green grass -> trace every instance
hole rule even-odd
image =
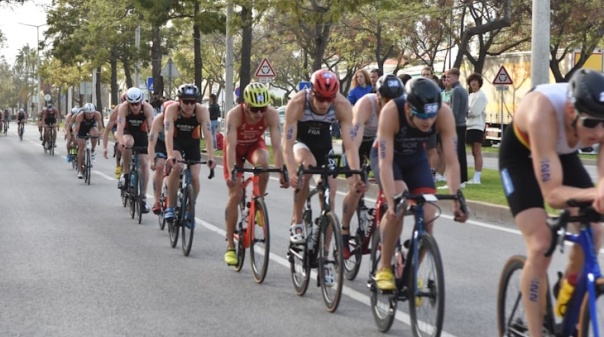
[[[499,172],[498,170],[483,169],[481,177],[481,185],[472,185],[466,184],[466,188],[462,190],[466,199],[505,206],[507,206],[507,201],[502,188]],[[473,177],[473,170],[469,170],[468,175],[469,177]],[[442,186],[447,183],[439,182],[436,186]]]

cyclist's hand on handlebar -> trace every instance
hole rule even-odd
[[[236,184],[236,177],[237,176],[233,177],[230,175],[228,176],[226,180],[226,183],[229,188],[233,188]]]
[[[462,223],[465,223],[468,219],[469,215],[463,212],[463,211],[459,202],[455,200],[454,205],[453,211],[454,217],[454,221]]]
[[[283,173],[280,173],[279,175],[280,187],[283,188],[288,188],[290,186],[290,182],[285,180]]]
[[[290,174],[290,178],[289,183],[290,186],[297,189],[301,188],[298,175],[295,172],[294,174]]]
[[[168,157],[165,164],[166,166],[166,172],[170,172],[170,170],[175,164],[175,158],[172,157]],[[165,174],[168,175],[169,173]]]
[[[367,187],[366,183],[362,181],[361,177],[358,175],[354,175],[354,187],[358,194],[359,193],[364,193],[367,191]]]
[[[210,169],[214,169],[216,166],[216,161],[214,160],[209,160],[207,161],[207,165]]]

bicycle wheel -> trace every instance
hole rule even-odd
[[[266,205],[262,197],[255,200],[255,214],[253,219],[254,226],[252,229],[253,237],[250,243],[250,259],[252,271],[255,282],[259,284],[264,281],[268,268],[270,252],[270,233],[269,220]]]
[[[86,149],[85,156],[85,165],[84,169],[85,183],[89,185],[90,185],[90,183],[91,175],[90,177],[91,171],[91,166],[90,149]]]
[[[589,294],[586,293],[582,302],[579,320],[580,325],[579,337],[593,337],[595,336],[593,323],[591,319],[589,304]],[[597,317],[597,328],[600,335],[604,332],[604,278],[600,278],[596,280],[596,311],[595,317]]]
[[[528,336],[528,327],[525,316],[524,309],[521,298],[520,282],[523,268],[526,258],[523,256],[516,255],[511,257],[506,263],[501,274],[498,288],[497,303],[497,316],[498,334],[500,337],[509,336]]]
[[[158,215],[159,228],[163,231],[165,227],[166,223],[165,219],[164,218],[164,213],[166,206],[166,200],[167,188],[165,184],[166,183],[162,183],[162,189],[159,202],[160,202],[160,211]]]
[[[373,280],[378,270],[381,258],[381,243],[379,231],[374,231],[372,236],[370,257],[371,263],[370,285],[371,293],[370,301],[374,320],[379,331],[384,333],[390,330],[394,320],[398,304],[398,301],[396,292],[382,292],[378,290]],[[391,262],[391,268],[394,268]]]
[[[21,125],[20,123],[19,130],[18,134],[21,141],[23,140],[24,127],[22,123]]]
[[[136,203],[137,209],[136,207],[136,212],[138,224],[141,224],[144,204],[145,202],[143,192],[143,179],[138,179],[137,177],[137,182],[138,182],[137,186],[136,193],[135,192],[137,202]],[[143,176],[141,175],[137,169],[137,176],[139,177]]]
[[[408,289],[409,311],[411,324],[411,328],[415,337],[420,337],[431,336],[436,337],[440,336],[443,324],[444,317],[445,295],[444,272],[440,253],[435,239],[429,233],[424,233],[417,242],[418,245],[417,250],[418,254],[417,258],[411,256],[407,262],[412,264],[410,270]],[[413,263],[419,263],[415,267]]]
[[[348,244],[350,251],[350,257],[344,260],[344,272],[346,279],[351,281],[355,279],[358,274],[361,265],[363,253],[363,242],[364,238],[359,231],[359,225],[361,221],[365,221],[365,226],[367,226],[366,219],[361,219],[362,215],[359,207],[351,219],[349,229],[352,236],[350,238]]]
[[[137,193],[136,189],[138,178],[138,173],[135,171],[130,173],[131,176],[128,188],[129,201],[130,211],[130,215],[133,220],[136,212],[137,200]]]
[[[168,229],[170,242],[172,248],[175,248],[177,244],[179,235],[179,231],[178,224],[180,216],[180,211],[179,211],[181,200],[178,198],[176,198],[175,207],[174,206],[175,213],[175,217],[172,221],[167,221],[168,225]]]
[[[307,291],[310,279],[310,252],[307,245],[301,246],[289,244],[288,258],[290,263],[290,269],[292,280],[296,294],[299,296],[303,296]],[[310,210],[305,210],[303,214],[303,220],[307,229],[307,233],[310,233],[309,228],[312,228],[312,214]]]
[[[50,130],[49,141],[50,145],[49,146],[49,151],[52,157],[53,155],[54,157],[54,146],[55,148],[54,139],[54,128],[51,128]]]
[[[194,194],[192,185],[187,185],[186,190],[184,194],[183,211],[183,216],[181,217],[182,239],[182,249],[184,256],[189,256],[191,249],[194,235],[195,223],[195,205]]]
[[[234,235],[234,242],[237,259],[237,264],[233,265],[232,267],[235,271],[239,272],[242,268],[245,260],[245,244],[244,246],[245,235],[247,235],[246,229],[242,228],[247,225],[242,222],[248,220],[244,216],[240,207],[240,219],[237,225]]]
[[[317,249],[319,253],[319,277],[324,303],[329,312],[335,312],[339,304],[341,296],[343,284],[343,262],[342,239],[339,221],[333,212],[328,212],[323,219],[323,223],[319,237],[319,241]]]

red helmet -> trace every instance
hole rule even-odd
[[[315,95],[327,98],[335,98],[339,90],[339,81],[336,75],[332,72],[328,70],[323,69],[314,72],[311,77],[310,82]]]

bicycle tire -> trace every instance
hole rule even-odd
[[[436,240],[428,233],[423,233],[417,241],[418,266],[413,266],[415,258],[411,256],[408,258],[407,263],[411,263],[408,288],[409,313],[411,324],[411,329],[415,337],[439,337],[441,333],[444,320],[445,298],[445,293],[444,272],[442,260]],[[435,309],[434,314],[421,315],[424,309]],[[428,266],[428,275],[422,275],[420,270],[424,266]],[[435,318],[432,323],[429,318]]]
[[[138,180],[138,175],[136,171],[134,171],[130,173],[131,175],[129,184],[128,189],[129,202],[130,210],[130,215],[132,219],[134,219],[136,211],[137,197],[136,192],[136,188]]]
[[[344,274],[347,280],[353,281],[358,274],[361,265],[363,253],[363,245],[364,233],[361,234],[359,227],[360,222],[364,220],[367,227],[366,219],[361,219],[362,214],[359,206],[356,210],[355,214],[352,216],[349,228],[349,233],[354,233],[354,236],[351,236],[348,245],[351,252],[350,257],[344,260]]]
[[[589,303],[589,293],[586,293],[582,302],[579,319],[579,337],[591,337],[595,336],[591,322]],[[601,316],[604,312],[604,278],[598,278],[595,285],[596,287],[596,307],[598,312],[596,315],[598,318],[598,322],[597,324],[600,335],[604,332],[604,317]]]
[[[310,280],[310,258],[311,253],[306,244],[302,247],[294,246],[290,242],[288,257],[290,264],[290,268],[291,276],[295,291],[298,296],[304,296],[308,288]],[[307,233],[310,233],[309,227],[312,228],[312,210],[306,209],[303,214],[303,220],[307,229]],[[296,254],[292,253],[292,250],[296,250]],[[307,238],[308,241],[311,238]]]
[[[54,128],[50,128],[50,132],[49,139],[50,147],[49,151],[51,156],[54,156],[54,146],[55,148],[54,139]]]
[[[182,250],[184,256],[189,256],[192,246],[194,234],[195,224],[195,202],[194,195],[193,186],[189,184],[186,186],[186,190],[183,196],[184,199],[183,214],[181,218],[181,226],[182,231],[181,235],[182,241]]]
[[[143,192],[143,179],[138,178],[137,181],[137,185],[136,198],[137,202],[136,203],[137,207],[136,212],[138,224],[141,224],[144,204],[145,202]],[[138,169],[137,172],[137,176],[141,178],[142,175]]]
[[[397,309],[398,301],[396,292],[384,293],[377,289],[376,285],[373,281],[376,273],[377,273],[381,258],[381,250],[380,246],[381,242],[379,230],[374,232],[371,238],[371,251],[370,255],[371,265],[370,284],[371,294],[370,303],[374,320],[379,331],[384,333],[389,331],[393,323]],[[391,268],[395,268],[392,265]]]
[[[162,188],[159,201],[160,203],[160,211],[158,215],[159,228],[163,231],[165,227],[166,223],[166,221],[164,217],[164,213],[166,206],[166,197],[167,189],[166,185],[162,181]]]
[[[24,126],[21,124],[19,127],[19,129],[18,134],[21,141],[23,140]]]
[[[236,271],[240,272],[244,264],[245,258],[245,244],[244,246],[245,236],[247,233],[243,226],[248,225],[242,222],[247,220],[243,217],[242,206],[239,206],[239,221],[235,230],[234,237],[234,247],[237,259],[237,263],[231,267]],[[242,200],[241,203],[245,204],[245,200]]]
[[[343,285],[343,257],[341,229],[337,216],[332,212],[328,212],[322,220],[325,221],[321,227],[321,231],[319,237],[318,249],[319,255],[319,271],[318,271],[322,295],[324,303],[328,311],[332,313],[337,310],[341,297]],[[331,286],[326,282],[325,273],[326,268],[331,268],[332,274],[334,281]],[[329,247],[327,251],[323,247]]]
[[[90,181],[91,177],[90,178],[91,170],[91,166],[90,149],[86,149],[85,158],[85,166],[84,170],[85,182],[86,184],[90,185]]]
[[[497,315],[498,337],[511,336],[528,336],[528,327],[525,316],[521,297],[520,282],[523,267],[527,258],[516,254],[508,259],[502,271],[499,282],[497,300]],[[512,282],[515,287],[512,291],[510,287]],[[507,314],[507,309],[511,309],[511,314]],[[516,313],[521,313],[517,317]]]
[[[250,256],[250,260],[254,281],[259,284],[263,282],[266,276],[269,264],[270,250],[270,232],[269,219],[266,205],[263,198],[259,198],[255,200],[255,213],[253,220],[252,237],[249,250]]]

